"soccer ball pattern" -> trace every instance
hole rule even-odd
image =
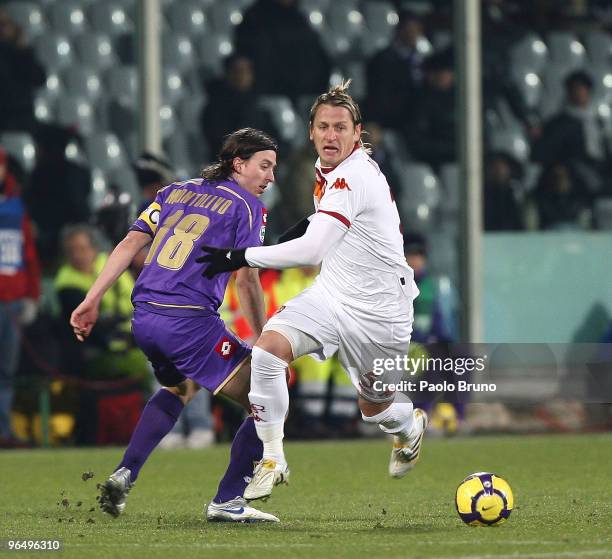
[[[456,507],[461,520],[471,526],[490,526],[502,524],[509,517],[514,505],[514,500],[511,488],[505,480],[493,473],[479,472],[466,477],[460,484],[456,493]]]

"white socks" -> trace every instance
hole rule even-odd
[[[413,404],[410,402],[395,402],[382,412],[374,416],[366,416],[362,414],[363,420],[368,423],[376,423],[383,432],[397,436],[402,443],[409,442],[412,437],[413,427]]]
[[[289,394],[285,375],[288,363],[268,352],[258,347],[254,347],[252,351],[251,374],[251,385],[249,396],[257,434],[264,446],[263,458],[273,460],[278,463],[286,463],[283,450],[282,441],[284,434],[284,422],[289,406]]]

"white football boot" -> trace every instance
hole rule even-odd
[[[245,523],[272,522],[276,523],[281,521],[277,517],[271,514],[260,511],[252,507],[248,506],[247,501],[242,497],[238,497],[234,499],[220,504],[212,502],[209,503],[206,510],[206,518],[208,522],[228,522]]]
[[[123,466],[112,474],[109,479],[99,486],[100,491],[99,502],[101,510],[115,517],[117,517],[124,512],[126,505],[126,499],[131,489],[135,485],[131,481],[131,471]]]
[[[394,478],[402,478],[415,466],[419,458],[423,439],[428,422],[428,417],[425,411],[419,408],[413,410],[414,424],[414,434],[410,441],[404,442],[400,442],[399,438],[395,436],[389,464],[389,475]]]
[[[290,472],[287,464],[279,463],[269,459],[264,459],[259,461],[254,470],[253,476],[244,493],[244,498],[248,501],[260,499],[266,500],[270,496],[274,486],[282,484],[288,484]]]

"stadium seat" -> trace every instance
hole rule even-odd
[[[0,145],[21,164],[26,171],[31,172],[35,164],[35,144],[30,134],[23,132],[5,132],[0,135]]]
[[[433,232],[427,235],[428,247],[428,267],[431,272],[436,275],[446,275],[455,278],[458,276],[458,258],[459,250],[457,238],[445,233]]]
[[[202,111],[207,102],[207,98],[204,95],[194,94],[182,98],[177,107],[177,116],[182,128],[189,133],[199,130],[201,125],[200,122]]]
[[[299,4],[299,9],[305,15],[311,26],[320,33],[325,26],[325,14],[329,6],[329,0],[301,0]]]
[[[494,151],[502,151],[510,154],[521,163],[528,161],[530,153],[530,146],[521,129],[507,129],[505,130],[495,131],[491,136],[489,148]]]
[[[114,99],[127,106],[136,106],[138,102],[138,77],[136,68],[132,66],[120,66],[111,68],[106,74],[107,88],[107,93]]]
[[[73,65],[65,70],[63,74],[63,81],[70,94],[75,96],[85,98],[94,103],[103,94],[101,81],[97,73],[91,69],[78,65]]]
[[[595,200],[594,207],[594,218],[598,229],[607,230],[612,230],[612,197],[603,197]]]
[[[75,127],[82,135],[87,136],[93,133],[96,128],[94,111],[92,106],[88,99],[69,95],[62,95],[57,102],[57,119],[60,124],[69,127]]]
[[[162,98],[165,103],[175,106],[183,98],[188,95],[188,87],[181,74],[177,69],[170,67],[163,68],[162,83]]]
[[[109,129],[119,137],[123,139],[138,129],[138,115],[137,111],[138,103],[132,103],[127,102],[123,103],[119,100],[115,99],[110,99],[107,104],[104,117]]]
[[[114,134],[102,132],[93,134],[85,139],[86,152],[91,165],[100,169],[105,172],[107,172],[127,165],[127,158],[123,146]]]
[[[372,33],[378,36],[383,36],[390,37],[393,33],[396,26],[399,20],[398,14],[391,2],[382,1],[378,2],[365,2],[362,6],[363,15],[365,19],[365,23],[369,33]]]
[[[87,167],[87,158],[79,141],[73,139],[67,144],[65,154],[67,159],[74,162],[82,165]]]
[[[379,34],[372,32],[362,33],[359,39],[359,47],[365,59],[372,56],[376,53],[386,48],[390,43],[393,37],[385,33],[386,34]]]
[[[261,107],[267,111],[282,139],[292,145],[296,145],[300,143],[304,136],[304,130],[301,121],[296,114],[289,98],[282,96],[262,96],[259,102]]]
[[[104,1],[105,2],[95,2],[89,8],[88,12],[90,24],[94,32],[103,33],[111,36],[115,36],[134,31],[134,27],[133,23],[124,7],[120,3]]]
[[[428,165],[416,163],[402,164],[401,172],[397,174],[400,182],[398,190],[397,202],[402,222],[407,230],[425,232],[429,231],[433,228],[435,220],[435,213],[440,201],[440,186],[437,178]]]
[[[551,61],[556,65],[571,69],[582,67],[586,61],[586,51],[584,47],[572,33],[568,32],[557,31],[549,33],[547,37],[547,43],[549,48]]]
[[[191,37],[198,37],[203,35],[209,31],[209,26],[208,17],[204,7],[201,2],[173,2],[167,7],[166,15],[172,32],[176,34]]]
[[[541,71],[545,66],[548,60],[549,55],[547,46],[538,35],[531,33],[524,37],[510,48],[510,60],[512,68],[528,69],[532,72],[537,73]]]
[[[458,212],[461,206],[461,188],[458,163],[448,163],[441,166],[440,171],[440,179],[442,183],[443,191],[440,202],[440,208],[445,214]]]
[[[92,189],[90,197],[90,206],[94,212],[102,206],[105,198],[109,191],[106,177],[104,172],[102,169],[95,167],[91,167]]]
[[[363,34],[364,30],[364,18],[358,7],[358,3],[354,0],[335,0],[330,6],[326,14],[326,25],[329,29],[331,36],[329,39],[340,38],[348,40],[351,43],[348,49],[340,48],[339,50],[340,54],[353,48],[357,38]],[[337,41],[337,46],[340,46]]]
[[[4,7],[13,20],[21,26],[29,39],[33,39],[43,34],[47,29],[47,27],[43,12],[36,3],[28,2],[13,1],[5,5]]]
[[[222,2],[214,2],[207,10],[208,16],[211,24],[216,33],[232,35],[235,27],[243,21],[242,8],[240,2],[236,0],[225,0]]]
[[[612,36],[608,33],[598,30],[587,32],[584,37],[584,41],[587,51],[589,59],[592,65],[602,67],[612,65]]]
[[[299,0],[299,8],[303,13],[307,14],[313,11],[313,10],[317,10],[324,13],[328,10],[332,0]]]
[[[542,170],[541,164],[529,162],[524,167],[524,176],[522,181],[523,187],[524,192],[527,193],[535,189],[538,183]]]
[[[47,72],[47,76],[45,82],[44,89],[49,97],[57,98],[61,94],[64,92],[64,84],[57,70],[51,70]]]
[[[49,96],[48,92],[44,91],[37,93],[34,98],[34,115],[36,120],[42,122],[52,122],[55,118],[55,98]]]
[[[109,184],[116,185],[119,189],[120,192],[129,194],[132,201],[139,203],[142,197],[141,193],[134,170],[128,165],[119,167],[108,172],[106,176]]]
[[[513,66],[511,70],[512,74],[512,78],[516,86],[520,92],[526,105],[531,109],[538,107],[541,101],[542,95],[542,83],[540,77],[530,67],[521,67]]]
[[[612,65],[605,65],[607,66],[590,67],[588,70],[589,74],[593,77],[594,87],[593,96],[596,102],[604,102],[608,103],[612,102]]]
[[[572,69],[565,66],[560,66],[553,64],[548,64],[542,72],[541,77],[543,87],[543,91],[540,108],[540,114],[545,119],[558,112],[564,101],[565,97],[563,82]]]
[[[362,61],[355,61],[347,63],[344,67],[343,72],[345,79],[351,78],[351,85],[350,90],[352,95],[358,100],[362,100],[365,96],[367,92],[366,73],[365,63]]]
[[[35,43],[35,49],[38,59],[41,61],[48,71],[59,70],[67,67],[73,63],[73,53],[71,44],[65,36],[61,35],[46,34],[39,37]]]
[[[174,169],[182,169],[185,171],[190,170],[194,166],[191,164],[187,135],[180,130],[176,133],[171,135],[164,140],[164,148],[172,164]],[[187,174],[191,174],[189,171]]]
[[[50,25],[55,32],[71,36],[80,35],[86,28],[86,18],[81,3],[77,3],[73,1],[62,0],[61,2],[57,2],[49,6],[48,11],[48,16]]]
[[[162,59],[164,66],[171,66],[182,71],[192,68],[194,64],[194,51],[193,46],[189,38],[182,36],[168,33],[163,36],[162,43]]]
[[[400,184],[401,197],[400,206],[404,208],[416,208],[422,204],[426,204],[430,208],[437,208],[440,201],[440,187],[438,179],[432,170],[428,165],[420,163],[403,163],[400,180]]]
[[[198,57],[204,71],[204,76],[219,75],[222,69],[222,60],[233,52],[233,43],[228,35],[213,34],[212,33],[204,36],[198,40]]]
[[[326,27],[321,30],[321,42],[331,57],[337,61],[347,59],[355,45],[359,45],[359,49],[361,49],[361,42],[339,32],[333,32],[328,28]]]
[[[98,71],[107,69],[116,64],[117,60],[113,45],[109,37],[104,34],[91,34],[87,33],[75,39],[75,51],[82,65]]]
[[[159,110],[159,115],[160,129],[162,138],[168,137],[176,131],[177,125],[176,119],[175,112],[172,106],[168,105],[162,105]]]

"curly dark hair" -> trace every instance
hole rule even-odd
[[[233,162],[236,157],[247,160],[259,151],[271,150],[278,153],[278,145],[270,136],[259,130],[251,128],[242,128],[228,135],[225,139],[218,157],[217,161],[205,167],[201,173],[202,178],[209,182],[215,182],[227,179],[231,177],[233,170]]]

